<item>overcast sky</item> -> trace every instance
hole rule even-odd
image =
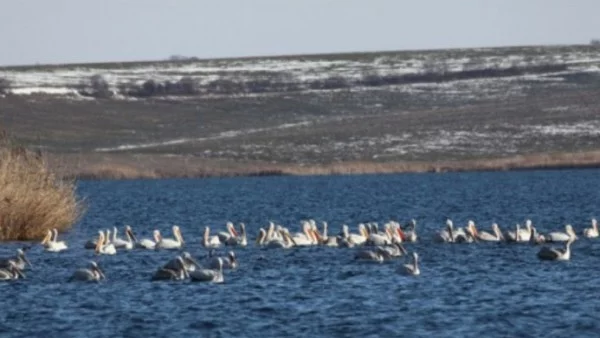
[[[0,64],[21,64],[163,59],[174,53],[202,58],[353,51],[419,49],[484,46],[588,43],[591,38],[600,37],[600,0],[325,0],[16,0],[3,2],[0,12]]]

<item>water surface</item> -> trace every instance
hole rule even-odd
[[[581,239],[573,245],[574,253],[570,262],[541,262],[535,257],[538,247],[521,244],[436,244],[430,240],[449,216],[458,227],[473,219],[481,229],[489,230],[491,222],[498,222],[503,229],[530,218],[540,231],[561,230],[568,221],[580,233],[600,209],[600,170],[515,172],[247,178],[182,180],[80,181],[79,193],[87,199],[88,212],[70,233],[60,235],[71,247],[63,253],[46,253],[36,246],[27,253],[34,266],[25,280],[0,284],[3,305],[1,335],[9,337],[38,336],[85,337],[248,336],[274,337],[291,336],[432,336],[436,337],[595,336],[600,329],[600,302],[597,297],[600,241]],[[395,271],[404,259],[375,264],[353,262],[353,249],[316,247],[286,250],[256,248],[251,242],[246,249],[235,249],[242,266],[236,271],[227,271],[223,285],[182,282],[150,282],[150,277],[156,268],[174,256],[175,252],[120,251],[116,256],[96,257],[82,245],[102,228],[131,224],[139,237],[149,237],[155,227],[168,234],[173,224],[181,225],[187,251],[200,258],[207,253],[199,244],[204,225],[224,229],[225,221],[245,222],[253,240],[258,228],[272,220],[298,231],[301,219],[325,220],[336,233],[344,222],[354,231],[358,222],[398,220],[403,223],[414,217],[418,222],[419,243],[405,245],[408,250],[420,253],[423,274],[416,278],[402,276]],[[66,283],[71,272],[96,258],[109,279],[101,284]],[[1,255],[10,255],[23,243],[2,244]]]

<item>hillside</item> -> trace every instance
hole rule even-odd
[[[275,173],[383,172],[573,166],[595,166],[600,164],[600,115],[597,108],[600,95],[600,48],[592,46],[538,46],[528,47],[369,53],[236,59],[97,64],[0,67],[0,92],[0,123],[22,142],[52,153],[56,165],[67,166],[69,174],[85,177],[157,177]]]

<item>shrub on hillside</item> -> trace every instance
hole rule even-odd
[[[42,238],[48,229],[56,228],[59,232],[69,229],[78,219],[82,211],[81,204],[76,195],[74,183],[63,180],[50,170],[42,154],[12,143],[5,133],[0,133],[0,240],[32,240]]]
[[[108,98],[113,96],[113,92],[110,90],[110,86],[106,79],[101,75],[96,74],[90,77],[87,82],[82,83],[80,87],[79,92],[81,95],[94,97],[97,98]]]
[[[11,81],[5,78],[0,78],[0,95],[5,94],[6,94],[10,91],[11,85]]]

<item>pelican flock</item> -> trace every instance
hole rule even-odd
[[[337,235],[331,233],[326,222],[322,222],[322,231],[314,220],[302,220],[296,233],[289,228],[271,221],[267,226],[259,228],[254,243],[255,247],[265,249],[288,249],[320,246],[352,249],[354,260],[381,263],[404,257],[408,262],[398,264],[397,273],[408,276],[417,276],[421,274],[419,254],[413,250],[409,252],[404,246],[418,241],[415,219],[403,226],[394,220],[383,223],[371,222],[359,223],[353,233],[347,224],[342,224]],[[151,277],[152,281],[165,280],[177,281],[188,280],[200,282],[221,283],[225,281],[224,270],[238,270],[239,262],[234,251],[229,249],[224,255],[217,255],[215,250],[223,246],[242,249],[249,245],[245,223],[239,223],[239,231],[232,222],[227,222],[224,231],[215,231],[216,235],[211,235],[211,228],[205,225],[202,237],[194,243],[207,249],[207,253],[200,259],[194,258],[190,252],[182,251],[186,246],[180,227],[176,224],[171,227],[173,238],[164,238],[158,228],[152,231],[152,239],[138,239],[130,225],[124,226],[125,237],[118,237],[118,227],[98,230],[96,237],[85,242],[83,248],[94,249],[95,255],[116,255],[119,251],[142,250],[180,250],[179,254],[158,268]],[[566,261],[571,260],[573,243],[579,238],[572,224],[564,224],[564,231],[556,230],[541,234],[529,219],[508,227],[503,232],[498,223],[491,223],[491,231],[479,230],[474,220],[467,220],[465,227],[455,226],[451,219],[447,219],[444,226],[430,238],[432,243],[475,243],[488,242],[527,243],[539,247],[536,255],[539,260]],[[24,253],[30,248],[17,249],[15,256],[0,258],[0,280],[7,281],[27,278],[22,271],[33,266]],[[100,282],[106,279],[104,272],[93,259],[88,267],[75,270],[68,281]],[[40,244],[45,251],[59,252],[70,249],[65,240],[59,242],[57,229],[48,229]],[[590,227],[582,230],[581,235],[585,238],[599,238],[597,220],[593,218]],[[559,243],[552,246],[537,246],[545,243]]]

